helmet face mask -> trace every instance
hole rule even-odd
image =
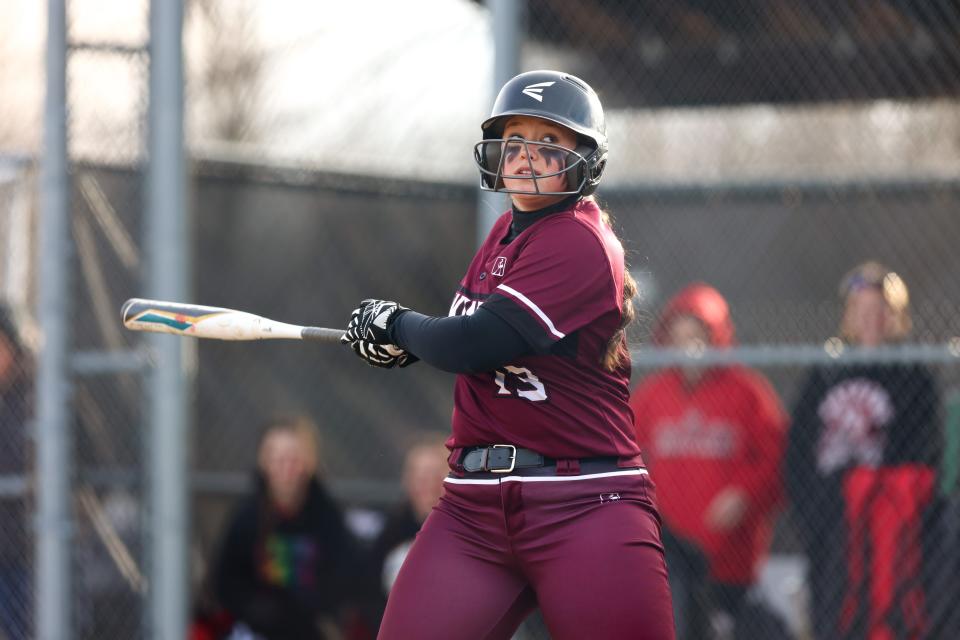
[[[491,115],[482,125],[483,140],[475,145],[475,159],[480,171],[481,189],[498,192],[550,195],[588,195],[596,189],[606,164],[607,152],[607,139],[603,111],[598,96],[585,82],[571,75],[556,71],[543,70],[522,73],[507,82],[501,90],[494,104]],[[531,165],[528,175],[504,175],[503,167],[505,158],[504,149],[517,141],[502,138],[505,122],[512,116],[525,116],[538,118],[563,126],[576,134],[577,144],[573,150],[560,147],[565,155],[563,170],[569,176],[564,190],[545,190],[537,183],[551,176],[545,173],[536,176]],[[513,180],[530,180],[530,188],[508,188],[502,178]],[[530,141],[527,145],[547,149],[548,143]]]
[[[532,142],[519,138],[493,138],[475,144],[475,158],[481,173],[481,186],[483,190],[507,193],[567,196],[581,193],[586,185],[585,167],[590,163],[584,153],[590,153],[591,149],[579,146],[575,151],[557,144],[542,142]],[[566,188],[562,189],[547,189],[540,185],[556,177],[562,177]],[[507,173],[504,167],[514,165],[521,154],[526,158],[519,166],[520,173]],[[544,159],[538,163],[546,166],[546,170],[538,170],[533,160],[535,156]],[[508,186],[507,179],[513,184],[518,186]]]

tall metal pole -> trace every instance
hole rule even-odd
[[[46,85],[42,171],[38,301],[38,318],[43,341],[39,357],[36,435],[37,449],[36,585],[35,620],[37,637],[43,640],[64,640],[70,637],[71,604],[71,577],[69,553],[71,532],[70,503],[70,384],[68,376],[69,322],[72,308],[68,278],[72,249],[69,236],[66,65],[67,39],[65,0],[49,0],[46,66]]]
[[[490,102],[491,105],[499,90],[507,81],[519,73],[520,61],[520,44],[522,36],[523,14],[520,7],[520,0],[489,0],[488,4],[491,12],[491,25],[494,45],[493,90]],[[497,219],[503,212],[508,204],[504,195],[479,190],[478,201],[477,246],[481,244]]]
[[[187,448],[188,418],[187,395],[189,370],[192,360],[183,350],[191,348],[190,342],[163,335],[151,335],[149,339],[154,365],[148,380],[148,437],[149,495],[148,529],[151,577],[150,590],[149,635],[156,640],[181,640],[186,636],[189,587],[187,570],[189,510]],[[146,290],[149,297],[189,301],[188,264],[190,245],[185,187],[186,179],[183,122],[182,0],[152,0],[150,14],[150,87],[145,232]]]

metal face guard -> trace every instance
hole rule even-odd
[[[587,166],[587,158],[578,152],[553,143],[539,142],[532,142],[519,138],[485,140],[477,143],[474,149],[475,160],[482,174],[481,190],[530,195],[573,195],[581,192],[586,182],[586,170],[576,171]],[[576,188],[564,191],[549,191],[541,190],[539,180],[562,175],[570,172],[582,175]],[[511,175],[504,174],[504,165],[508,159],[515,158],[521,151],[525,152],[530,174]],[[531,158],[531,148],[547,160],[548,165],[555,162],[561,167],[557,171],[536,175]],[[531,181],[533,190],[524,190],[513,188],[507,188],[503,182],[504,178]],[[566,160],[573,158],[572,163]],[[495,163],[495,169],[490,166]]]

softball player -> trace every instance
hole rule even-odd
[[[452,470],[440,501],[423,526],[391,591],[379,638],[508,638],[531,609],[539,605],[553,639],[674,638],[671,602],[653,488],[635,442],[628,390],[630,363],[623,329],[634,316],[631,301],[637,287],[625,269],[623,248],[592,196],[606,166],[607,144],[602,106],[595,92],[579,78],[555,71],[533,71],[516,76],[502,87],[475,151],[483,189],[510,193],[513,207],[498,219],[461,281],[447,317],[429,317],[384,300],[364,300],[352,315],[344,341],[365,361],[379,367],[406,366],[418,360],[457,374],[449,462]]]

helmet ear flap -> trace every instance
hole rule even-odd
[[[605,168],[607,160],[606,154],[605,153],[594,166],[592,171],[593,175],[592,178],[595,180],[599,180]]]
[[[591,174],[588,180],[588,185],[592,185],[590,188],[590,192],[594,191],[599,182],[605,168],[607,161],[607,155],[605,152],[591,164],[590,169]]]
[[[595,150],[592,157],[589,158],[587,163],[588,167],[588,176],[581,194],[585,196],[592,194],[598,186],[605,168],[607,161],[607,150],[605,148]]]
[[[574,156],[574,166],[568,170],[568,183],[571,189],[579,188],[581,195],[590,195],[596,188],[606,162],[606,154],[597,161],[598,149],[591,144],[580,143],[573,151],[581,157]]]
[[[491,173],[481,172],[481,178],[483,185],[491,189],[497,189],[503,186],[502,180],[499,175],[501,156],[501,144],[498,142],[484,141],[478,145],[475,154],[476,160],[480,166]]]

